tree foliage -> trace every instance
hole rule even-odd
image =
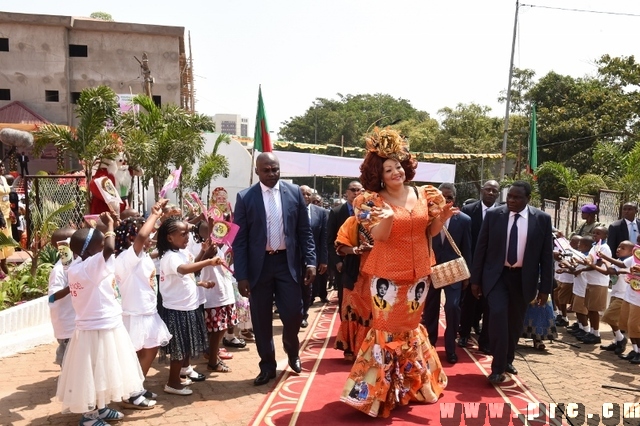
[[[422,121],[429,118],[428,113],[415,109],[409,101],[401,98],[397,99],[387,94],[344,95],[338,94],[338,100],[317,98],[303,115],[294,117],[284,123],[280,130],[280,136],[287,140],[305,143],[334,144],[340,145],[344,139],[344,147],[362,146],[362,136],[375,125],[383,127],[412,119]]]
[[[90,14],[90,18],[97,19],[107,21],[114,21],[114,20],[111,14],[105,12],[99,11],[98,11]]]
[[[173,104],[165,104],[160,107],[155,104],[152,99],[145,95],[137,95],[133,100],[133,104],[141,107],[138,113],[132,110],[122,115],[121,132],[125,141],[131,165],[144,169],[143,183],[146,188],[149,182],[153,182],[156,198],[163,183],[170,173],[170,167],[178,168],[182,166],[182,174],[186,176],[191,175],[195,161],[203,155],[204,141],[203,132],[210,132],[214,130],[214,124],[210,117],[199,114],[192,114]]]

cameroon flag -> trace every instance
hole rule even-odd
[[[254,150],[262,152],[272,152],[273,148],[270,139],[263,100],[261,92],[261,87],[259,87],[258,108],[257,107],[256,123],[254,135]]]

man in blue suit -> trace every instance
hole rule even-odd
[[[515,347],[522,332],[525,313],[529,303],[536,299],[539,306],[546,304],[553,282],[553,250],[551,217],[546,213],[528,205],[532,188],[528,182],[516,181],[511,186],[507,195],[506,205],[487,210],[478,238],[474,255],[470,281],[473,295],[477,297],[484,295],[488,304],[491,317],[489,324],[489,341],[493,359],[491,367],[491,373],[488,378],[491,383],[501,383],[506,379],[505,372],[517,375],[517,369],[513,366]]]
[[[317,292],[316,286],[324,286],[326,296],[326,274],[328,260],[327,237],[327,228],[328,212],[323,208],[315,205],[311,203],[313,191],[309,186],[301,185],[300,189],[307,207],[310,223],[310,225],[314,240],[316,259],[318,264],[316,277],[312,285],[307,286],[303,286],[302,292],[303,296],[303,317],[301,327],[305,329],[308,325],[308,310],[314,298],[314,294]]]
[[[260,372],[254,381],[254,385],[263,385],[276,376],[276,363],[272,324],[272,310],[274,299],[283,325],[282,337],[284,349],[287,353],[289,365],[296,374],[301,372],[298,334],[302,318],[302,298],[300,281],[303,267],[302,260],[306,266],[304,284],[308,285],[314,280],[316,273],[315,247],[304,200],[297,186],[279,180],[280,174],[279,160],[272,152],[265,152],[257,157],[255,170],[260,182],[240,192],[237,197],[235,208],[234,221],[240,228],[233,243],[234,261],[234,272],[241,295],[249,297],[252,321],[260,363]]]
[[[438,329],[441,295],[443,289],[445,294],[445,304],[444,308],[446,321],[446,327],[444,335],[446,355],[449,363],[454,364],[459,360],[455,352],[457,330],[460,320],[461,311],[460,304],[462,289],[468,287],[468,279],[439,289],[429,288],[426,299],[422,322],[427,329],[431,345],[435,347],[438,337]],[[471,265],[471,218],[463,212],[453,216],[446,222],[445,226],[468,265]],[[442,230],[440,235],[432,238],[432,247],[435,254],[437,264],[448,262],[459,257],[452,247]],[[447,202],[455,202],[456,189],[453,183],[442,183],[439,188]]]

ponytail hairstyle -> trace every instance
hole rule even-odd
[[[176,216],[169,217],[162,223],[157,232],[157,239],[156,248],[160,259],[166,252],[171,251],[177,251],[177,249],[171,245],[168,239],[168,236],[179,229],[179,224],[184,222],[181,218]]]

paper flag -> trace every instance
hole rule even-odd
[[[205,217],[205,219],[208,219],[208,212],[204,205],[200,199],[200,198],[196,192],[191,192],[190,195],[193,200],[197,203]]]
[[[168,191],[176,189],[179,185],[181,173],[182,168],[180,167],[172,172],[168,177],[159,193],[159,198],[165,198],[165,196]]]
[[[207,213],[207,217],[216,220],[223,220],[223,215],[222,213],[217,206],[212,206],[208,211]]]
[[[225,244],[231,246],[239,230],[239,226],[233,223],[224,221],[225,220],[214,220],[212,228],[211,238],[214,243]]]
[[[636,274],[627,274],[626,278],[627,282],[632,288],[632,289],[636,291],[640,291],[640,275]],[[633,249],[632,254],[635,266],[640,264],[640,246],[635,245]]]
[[[105,203],[111,208],[113,213],[120,213],[120,205],[122,201],[112,181],[106,176],[98,177],[94,181],[101,194],[103,198]]]

